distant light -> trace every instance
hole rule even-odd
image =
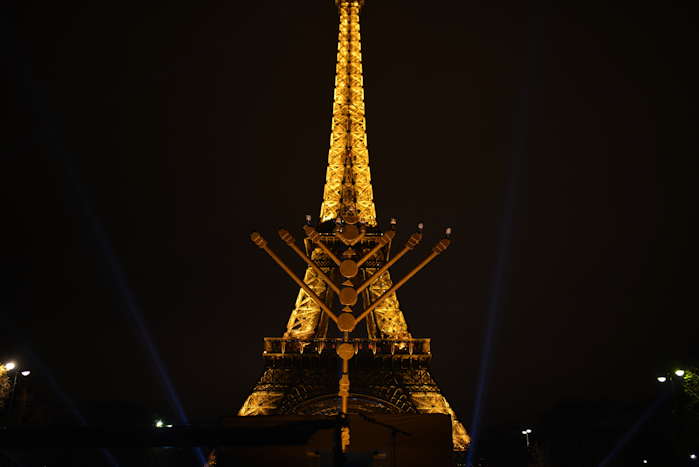
[[[169,425],[165,425],[166,427],[171,428],[174,426],[171,424],[167,424]]]
[[[164,422],[163,421],[159,419],[160,420],[156,420],[155,425],[156,427],[161,428],[164,426]]]
[[[5,363],[4,366],[7,371],[11,371],[12,370],[16,367],[16,363],[12,361]]]
[[[695,460],[697,459],[697,455],[695,454],[690,454],[690,459]]]
[[[663,376],[659,376],[658,378],[657,376],[657,381],[661,383],[663,383],[667,381],[667,377]]]
[[[528,434],[527,433],[526,429],[525,431],[524,429],[521,433],[524,435]]]
[[[531,429],[527,429],[526,432],[528,434],[532,433],[532,430]]]
[[[679,377],[683,377],[685,375],[685,371],[681,369],[679,369],[675,371],[674,374]]]
[[[642,461],[643,464],[648,464],[648,461],[644,459]]]
[[[25,377],[30,375],[31,373],[31,371],[29,370],[25,370],[21,372],[21,375]]]

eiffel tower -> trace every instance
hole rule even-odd
[[[309,265],[301,281],[270,248],[260,234],[252,233],[252,240],[263,249],[296,281],[300,288],[283,337],[264,339],[264,372],[239,411],[239,416],[284,415],[335,415],[339,413],[386,414],[447,414],[451,416],[453,449],[463,452],[471,441],[430,373],[430,340],[411,336],[395,292],[413,274],[448,247],[448,238],[442,239],[427,258],[402,280],[394,284],[388,269],[401,257],[416,246],[422,238],[422,226],[410,236],[403,249],[393,256],[389,254],[396,232],[393,218],[388,229],[382,231],[377,222],[372,189],[366,136],[359,17],[364,0],[335,0],[339,11],[339,32],[335,88],[327,171],[320,216],[316,224],[307,216],[303,248],[299,248],[291,234],[282,228],[279,236]],[[362,337],[353,337],[352,332],[366,331]],[[338,367],[342,364],[342,376],[338,384]]]

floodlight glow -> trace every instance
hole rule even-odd
[[[21,375],[27,377],[25,376],[29,376],[31,373],[31,371],[30,370],[25,370],[21,372]]]
[[[528,434],[527,433],[526,429],[525,431],[524,429],[521,433],[524,435]]]
[[[531,429],[527,429],[526,432],[528,434],[532,433],[532,430]]]
[[[695,460],[697,459],[697,455],[695,454],[690,454],[690,459]]]
[[[12,361],[5,363],[4,366],[7,371],[11,371],[12,370],[16,367],[16,363]]]
[[[164,422],[163,421],[159,419],[160,420],[156,420],[155,425],[156,427],[160,428],[164,426]]]
[[[642,463],[644,464],[648,464],[648,461],[644,459],[643,461],[642,459]]]
[[[681,369],[679,369],[675,371],[674,374],[679,377],[683,377],[685,375],[685,371]]]
[[[663,383],[667,381],[667,377],[663,376],[659,376],[658,378],[657,376],[657,381],[661,383]]]

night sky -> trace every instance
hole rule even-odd
[[[697,187],[696,12],[666,3],[588,3],[578,7],[526,2],[434,2],[368,0],[361,17],[368,137],[377,214],[384,227],[391,216],[399,217],[399,246],[421,220],[426,223],[424,244],[396,266],[395,279],[422,258],[447,225],[454,228],[452,247],[398,293],[412,335],[432,338],[433,374],[468,429],[471,422],[489,310],[497,310],[482,424],[530,423],[565,400],[650,400],[656,393],[655,374],[675,362],[697,361],[696,214]],[[282,335],[298,289],[247,237],[258,229],[300,274],[305,268],[276,237],[276,228],[286,226],[300,239],[304,214],[317,216],[321,202],[329,138],[337,33],[337,10],[331,0],[293,2],[18,2],[3,14],[3,60],[10,83],[3,135],[2,187],[4,204],[0,357],[34,362],[37,392],[55,393],[45,379],[48,374],[72,401],[125,401],[151,407],[166,407],[166,392],[132,316],[140,314],[189,418],[196,421],[236,412],[262,371],[262,337]]]

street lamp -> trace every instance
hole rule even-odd
[[[689,457],[691,460],[695,460],[697,459],[697,455],[693,453],[692,454],[691,453]]]
[[[656,379],[658,382],[662,383],[669,382],[667,381],[673,382],[674,377],[683,378],[687,375],[687,371],[683,369],[676,369],[671,373],[667,373],[663,375],[657,376]]]
[[[174,426],[171,424],[166,424],[164,420],[160,419],[157,419],[154,424],[156,428],[161,428],[165,427],[167,428],[171,428]]]
[[[8,400],[7,412],[8,418],[10,415],[12,410],[13,404],[15,397],[18,375],[20,374],[25,377],[31,374],[31,370],[19,370],[15,361],[9,361],[2,365],[8,373],[14,370],[14,374],[12,378],[12,382],[10,388],[10,392]]]
[[[533,432],[532,431],[531,429],[526,429],[521,432],[525,437],[526,443],[526,444],[527,449],[530,445],[529,435]]]

